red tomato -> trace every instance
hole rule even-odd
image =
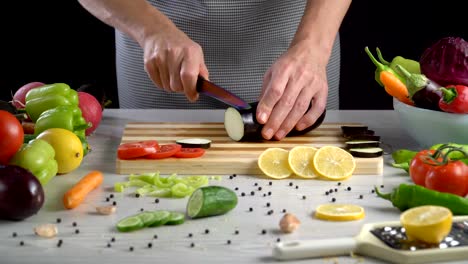
[[[180,151],[181,147],[181,145],[177,144],[162,144],[164,145],[160,145],[160,149],[156,152],[151,154],[146,155],[145,158],[150,159],[160,159],[167,158],[172,156],[179,151]]]
[[[433,169],[428,172],[426,178],[425,182],[426,188],[442,192],[450,193],[458,195],[463,197],[468,194],[468,166],[461,161],[449,161],[447,164],[434,167]]]
[[[435,150],[423,150],[419,152],[418,152],[412,160],[411,159],[409,170],[409,174],[413,182],[418,185],[425,186],[426,177],[427,173],[435,166],[430,164],[431,162],[428,158],[433,154],[435,153]]]
[[[202,156],[205,152],[205,150],[201,148],[181,148],[178,152],[174,154],[174,157],[181,158],[194,158]]]
[[[156,152],[158,151],[160,147],[157,141],[155,140],[149,140],[145,141],[133,142],[121,144],[118,148],[118,158],[121,159],[132,159],[142,157]]]
[[[0,110],[0,164],[6,165],[23,144],[24,136],[24,132],[21,124],[15,116],[9,112],[4,110]]]

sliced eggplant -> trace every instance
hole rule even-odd
[[[359,134],[346,138],[349,140],[347,141],[358,140],[377,141],[380,141],[380,136],[374,135]]]
[[[365,134],[368,130],[368,126],[359,125],[351,126],[343,125],[345,126],[341,126],[342,134],[345,135],[346,135]]]
[[[224,126],[227,133],[230,138],[235,141],[260,141],[264,140],[261,133],[263,125],[259,123],[256,119],[256,111],[258,102],[250,103],[251,107],[250,109],[238,109],[231,107],[227,108],[225,112],[224,119]],[[301,131],[296,130],[292,130],[287,136],[297,136],[305,134],[316,128],[321,125],[325,118],[326,112],[325,110],[321,116],[317,119],[315,123],[307,128]]]
[[[350,154],[354,156],[355,157],[370,158],[379,157],[383,155],[383,149],[379,147],[374,147],[372,148],[353,148],[349,149]]]
[[[186,139],[182,139],[176,140],[176,143],[181,145],[184,148],[201,148],[206,149],[210,148],[211,144],[212,141],[208,139],[202,138],[188,138]]]
[[[350,140],[352,141],[348,141],[345,143],[347,149],[358,148],[369,148],[380,147],[380,141],[366,140]]]

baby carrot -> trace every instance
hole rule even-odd
[[[408,90],[405,84],[397,77],[391,73],[386,71],[382,71],[380,74],[380,80],[384,86],[387,93],[392,96],[396,98],[400,101],[407,104],[413,105],[413,104],[409,98],[409,95]]]
[[[101,184],[103,180],[103,176],[102,172],[98,171],[91,171],[77,182],[74,186],[65,193],[63,197],[63,202],[66,209],[72,209],[80,205],[87,195],[90,192],[96,188]]]

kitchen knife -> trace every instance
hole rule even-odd
[[[209,81],[200,76],[199,76],[197,81],[196,88],[197,92],[208,96],[218,100],[224,103],[232,106],[238,109],[250,109],[251,107],[249,104],[239,97],[232,93]]]

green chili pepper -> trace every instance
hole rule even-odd
[[[468,200],[463,197],[449,193],[438,192],[438,191],[428,189],[422,186],[418,185],[401,184],[390,193],[384,194],[379,191],[377,187],[374,187],[377,195],[382,198],[391,201],[394,207],[398,208],[401,212],[411,208],[424,205],[437,205],[446,207],[451,210],[454,215],[468,215]]]
[[[380,79],[380,74],[382,71],[386,71],[397,77],[401,82],[405,84],[406,82],[405,78],[404,78],[393,69],[389,66],[385,65],[381,63],[376,59],[375,58],[367,47],[365,47],[365,51],[371,60],[377,68],[375,72],[375,79],[382,87],[384,86]]]
[[[376,48],[378,58],[381,63],[388,66],[394,70],[395,72],[399,72],[396,65],[400,65],[404,67],[405,69],[411,73],[420,74],[421,72],[420,67],[420,63],[417,61],[405,58],[401,56],[395,56],[391,62],[386,61],[383,57],[381,52],[379,48]]]
[[[50,128],[62,128],[74,132],[77,136],[81,138],[85,138],[85,130],[90,126],[83,117],[80,108],[77,106],[67,105],[63,105],[48,110],[42,113],[37,120],[35,126],[35,136],[46,130]]]
[[[19,151],[14,155],[9,164],[20,166],[32,172],[44,187],[57,173],[58,169],[57,161],[55,159],[55,153],[54,149],[47,141],[40,139],[34,139],[27,144],[23,144]]]
[[[62,105],[78,105],[78,92],[70,88],[67,84],[60,83],[46,85],[35,89],[30,90],[26,95],[25,99],[26,103],[25,108],[26,112],[33,122],[36,122],[42,112]]]

